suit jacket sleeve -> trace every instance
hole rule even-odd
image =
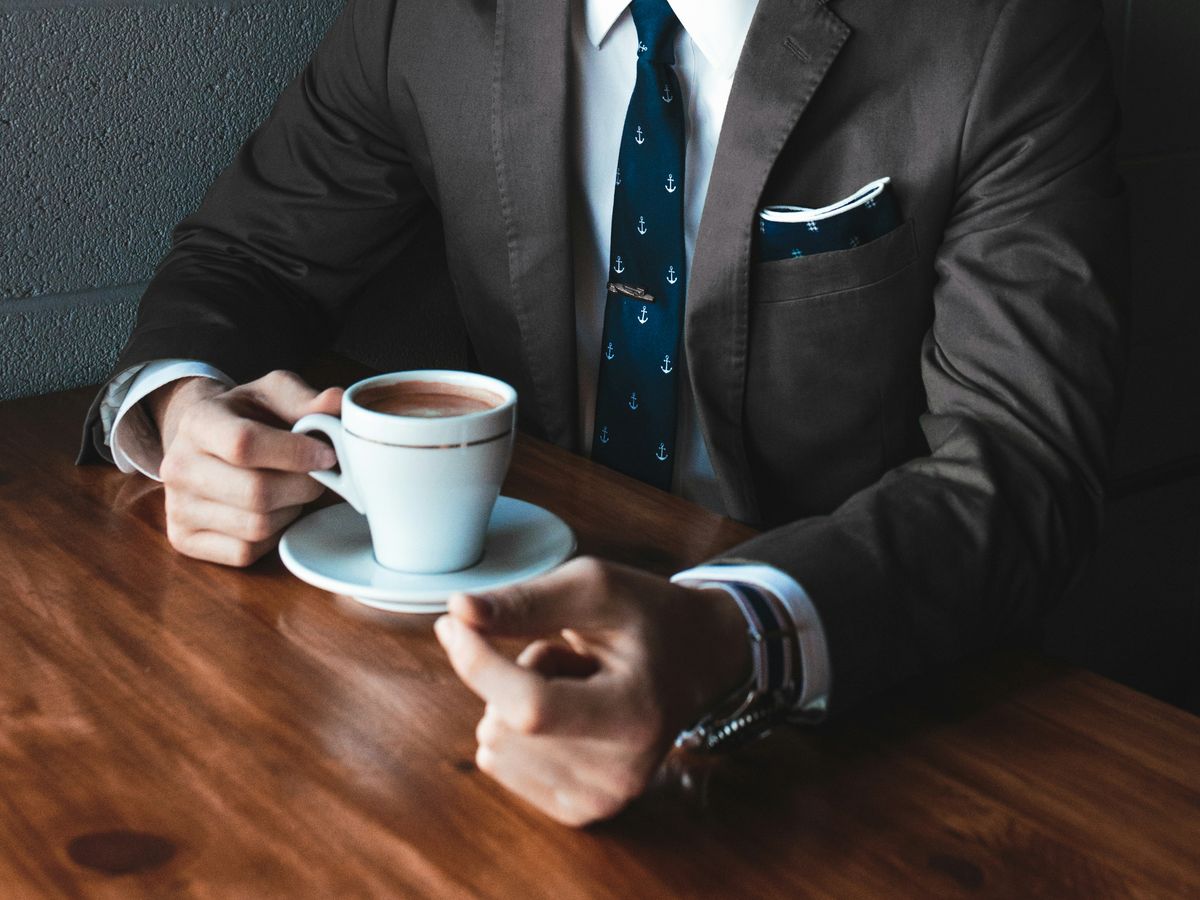
[[[1095,542],[1124,354],[1121,302],[1127,291],[1124,199],[1113,165],[1117,115],[1097,4],[1069,3],[1011,0],[1003,11],[981,62],[962,132],[957,201],[936,258],[935,317],[919,359],[929,407],[921,422],[930,452],[894,470],[829,514],[769,530],[730,555],[770,563],[788,572],[808,590],[826,630],[833,670],[832,709],[836,710],[929,666],[951,661],[1030,624],[1043,606],[1064,591]]]
[[[230,166],[217,179],[197,211],[175,228],[172,245],[141,300],[136,326],[113,372],[162,357],[205,361],[242,383],[275,368],[293,368],[335,337],[353,299],[370,278],[402,252],[419,252],[433,208],[396,132],[391,97],[404,94],[389,82],[389,43],[395,4],[380,0],[350,0],[304,70],[283,92],[269,118],[245,143]],[[91,456],[98,402],[86,422],[83,457]]]

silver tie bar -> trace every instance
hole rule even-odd
[[[609,293],[618,293],[640,301],[650,303],[654,302],[654,296],[650,294],[643,288],[636,286],[610,281],[607,285],[607,289]]]

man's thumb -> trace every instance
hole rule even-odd
[[[319,393],[306,404],[303,414],[323,413],[331,415],[336,415],[340,414],[344,389],[337,387],[331,387]]]
[[[623,604],[625,594],[615,582],[619,580],[605,564],[593,559],[581,558],[569,562],[547,574],[515,585],[475,594],[457,594],[449,599],[449,612],[472,628],[489,634],[529,637],[557,634],[565,629],[583,630],[618,626],[627,619]]]

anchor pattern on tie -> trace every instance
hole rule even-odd
[[[628,64],[636,66],[636,80],[622,130],[614,193],[609,279],[622,285],[621,290],[607,290],[592,446],[593,459],[663,489],[670,489],[674,460],[680,342],[686,292],[684,236],[685,114],[687,103],[674,72],[674,46],[679,24],[666,0],[632,0],[631,9],[638,36],[638,53]]]

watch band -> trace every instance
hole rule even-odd
[[[709,751],[730,749],[766,733],[778,722],[786,720],[798,693],[797,676],[800,670],[795,629],[790,617],[767,592],[743,583],[705,582],[697,587],[725,590],[737,604],[746,621],[753,669],[750,679],[692,727],[681,733],[676,740],[676,747]]]

